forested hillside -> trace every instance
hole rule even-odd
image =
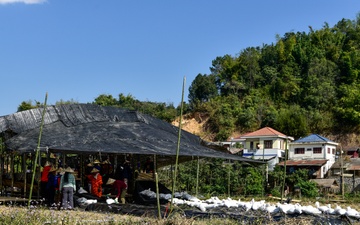
[[[248,47],[235,56],[227,55],[216,57],[212,62],[209,74],[198,74],[189,88],[189,109],[193,112],[200,113],[208,117],[205,127],[205,131],[215,134],[214,140],[224,140],[231,136],[233,132],[244,132],[253,131],[265,126],[269,126],[286,134],[297,138],[302,137],[310,133],[316,133],[328,136],[333,135],[339,136],[352,133],[358,133],[360,128],[360,18],[359,15],[356,20],[343,19],[331,28],[326,22],[321,30],[313,30],[310,26],[308,32],[290,32],[278,37],[276,43],[264,45],[260,47]]]

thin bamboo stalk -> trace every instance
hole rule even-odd
[[[28,202],[28,206],[30,209],[30,205],[32,196],[33,187],[35,178],[37,162],[38,156],[39,156],[40,146],[42,132],[44,121],[44,116],[45,116],[47,100],[48,94],[46,93],[44,105],[44,108],[42,114],[42,118],[40,128],[38,142],[35,157],[33,170],[32,179],[31,183],[29,197]],[[39,183],[38,185],[38,190],[39,188]]]
[[[12,152],[10,160],[10,169],[11,169],[10,173],[11,177],[11,196],[13,196],[13,194],[14,188],[13,190],[14,184],[14,155]]]
[[[1,167],[0,172],[0,191],[2,192],[3,188],[3,178],[2,180],[4,167],[3,162],[4,162],[3,158],[4,156],[3,151],[4,149],[3,138],[0,137],[0,169]],[[4,193],[0,193],[2,194]]]
[[[158,213],[158,218],[161,219],[162,219],[161,216],[160,201],[159,193],[158,178],[158,174],[159,173],[155,172],[155,176],[156,190],[157,205]]]
[[[27,183],[27,175],[26,160],[26,153],[24,153],[23,156],[23,165],[24,181],[24,191],[23,195],[25,199],[27,191],[26,189],[27,187],[26,183],[27,185],[26,181]]]
[[[170,205],[170,213],[172,212],[173,206],[173,200],[174,194],[176,187],[176,182],[178,163],[179,154],[180,146],[181,134],[182,120],[183,106],[184,92],[184,88],[186,79],[185,76],[183,80],[182,93],[181,103],[180,112],[179,126],[178,133],[178,138],[176,155],[175,168],[173,178],[172,191],[172,195]]]
[[[196,193],[195,194],[197,198],[198,194],[199,182],[199,173],[200,165],[199,167],[200,163],[200,160],[198,156],[197,158],[197,167],[196,182]]]

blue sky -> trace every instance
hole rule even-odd
[[[142,101],[173,103],[176,107],[180,103],[183,79],[186,76],[185,99],[187,101],[188,89],[197,74],[209,74],[212,60],[225,54],[236,55],[245,48],[275,42],[277,33],[282,37],[286,32],[309,31],[309,24],[315,29],[320,29],[326,21],[331,27],[343,18],[354,20],[360,11],[360,1],[356,0],[261,0],[244,1],[238,0],[183,0],[179,1],[149,0],[26,0],[0,0],[0,116],[14,113],[21,102],[30,100],[43,102],[48,92],[48,104],[53,104],[61,100],[73,100],[83,103],[91,102],[101,94],[110,94],[117,98],[120,93],[129,94]]]

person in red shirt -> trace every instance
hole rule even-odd
[[[41,195],[43,198],[48,199],[46,188],[47,187],[48,179],[49,172],[51,168],[51,163],[48,161],[46,161],[46,162],[41,173],[41,180],[40,178],[41,185],[40,187]]]
[[[127,184],[122,180],[117,180],[110,178],[109,178],[106,184],[109,185],[113,185],[113,190],[115,191],[116,195],[115,202],[118,202],[119,197],[120,197],[122,205],[126,203],[125,198],[127,191]]]

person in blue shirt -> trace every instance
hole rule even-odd
[[[65,209],[72,209],[74,208],[73,195],[76,190],[76,182],[75,178],[73,174],[74,171],[69,167],[65,169],[65,174],[61,177],[60,184],[60,190],[62,193],[62,208]]]

